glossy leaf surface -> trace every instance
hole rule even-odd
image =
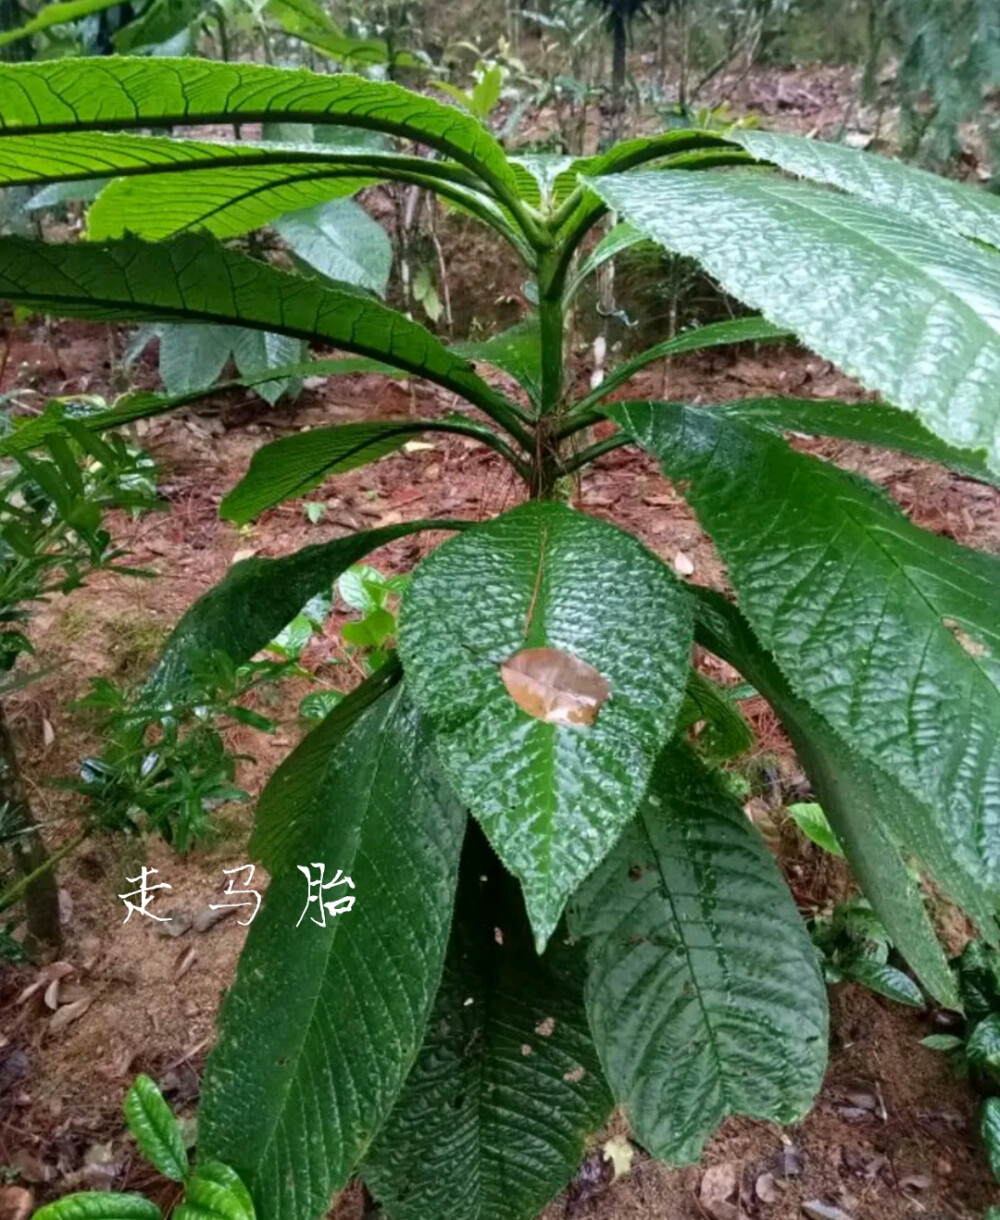
[[[1000,878],[1000,561],[915,527],[879,488],[813,457],[796,452],[777,436],[694,409],[662,404],[610,406],[607,411],[659,457],[670,477],[686,482],[686,495],[719,549],[742,608],[761,644],[771,651],[793,690],[816,710],[854,750],[925,808],[935,827],[927,831],[919,823],[901,838],[950,889],[937,857],[943,853],[971,887],[996,895]],[[937,849],[924,849],[928,834]]]
[[[521,881],[538,943],[543,946],[555,927],[568,895],[610,849],[636,808],[658,752],[670,735],[685,689],[693,625],[687,595],[669,570],[629,535],[558,504],[536,503],[523,506],[442,546],[419,566],[402,605],[399,648],[414,700],[432,722],[442,763],[503,861]],[[554,648],[594,668],[611,692],[591,726],[548,723],[524,711],[509,695],[500,668],[524,648]]]
[[[729,291],[778,324],[791,328],[805,343],[899,407],[915,413],[932,432],[955,447],[984,451],[989,468],[1000,474],[1000,402],[995,391],[1000,375],[1000,255],[959,237],[947,237],[897,213],[823,188],[761,172],[634,173],[592,182],[605,201],[638,228],[671,250],[696,258]]]
[[[589,1137],[604,1124],[612,1104],[587,1025],[584,1002],[581,952],[555,942],[540,959],[536,956],[517,889],[483,848],[479,833],[470,830],[445,972],[421,1053],[395,1107],[362,1166],[361,1175],[393,1220],[422,1220],[446,1216],[453,1220],[533,1220],[576,1172]]]
[[[742,810],[686,746],[674,744],[662,753],[636,820],[574,900],[571,928],[588,941],[587,1009],[595,1041],[616,1098],[623,1105],[640,1142],[654,1155],[675,1165],[699,1159],[705,1142],[727,1115],[741,1114],[787,1123],[803,1117],[819,1089],[826,1064],[827,1015],[825,990],[810,939],[774,859]]]
[[[946,234],[957,233],[1000,247],[1000,199],[991,192],[883,156],[837,144],[781,133],[735,128],[727,137],[760,159],[771,162],[796,176],[833,186],[879,206],[934,227]]]
[[[325,799],[303,811],[290,807],[288,817],[298,817],[296,855],[273,875],[262,910],[255,918],[221,1017],[219,1041],[208,1062],[199,1118],[199,1145],[206,1156],[234,1167],[249,1188],[258,1212],[274,1220],[310,1220],[326,1211],[332,1192],[343,1186],[389,1111],[418,1052],[441,975],[466,815],[438,772],[424,724],[398,685],[372,704],[328,754],[299,754],[299,760],[322,770]],[[325,893],[314,888],[320,862],[328,885],[340,870],[354,883]],[[354,896],[353,908],[328,915],[323,903]]]
[[[881,771],[849,748],[828,722],[794,692],[772,657],[760,646],[740,612],[718,594],[698,590],[697,634],[699,642],[732,665],[762,694],[779,716],[830,822],[844,848],[852,870],[894,945],[929,990],[943,1005],[957,1010],[962,1007],[951,969],[931,923],[919,883],[915,882],[899,845],[907,841],[932,871],[939,862],[946,889],[988,930],[993,929],[993,912],[980,890],[969,884],[948,858],[949,845],[937,827],[932,812],[907,796]]]
[[[162,1220],[160,1208],[139,1195],[97,1191],[69,1195],[34,1212],[32,1220]]]
[[[707,408],[718,416],[744,421],[780,433],[791,432],[814,436],[829,436],[896,451],[943,465],[965,476],[996,485],[1000,480],[989,468],[985,460],[973,452],[948,445],[932,433],[912,414],[879,402],[849,403],[826,399],[804,399],[769,397],[741,399]]]
[[[128,1125],[143,1157],[162,1175],[175,1181],[182,1181],[188,1176],[188,1157],[180,1124],[152,1079],[145,1075],[139,1075],[131,1086],[125,1100],[125,1114]]]

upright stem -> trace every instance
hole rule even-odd
[[[544,499],[552,496],[558,475],[558,446],[554,438],[555,427],[563,402],[565,369],[564,360],[564,297],[566,265],[558,249],[539,252],[538,279],[541,362],[541,393],[531,487],[533,497]]]

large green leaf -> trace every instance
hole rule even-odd
[[[582,963],[579,951],[555,943],[540,959],[534,954],[519,895],[475,831],[470,831],[465,850],[454,925],[443,979],[421,1054],[392,1112],[361,1167],[361,1175],[393,1220],[533,1220],[575,1173],[589,1138],[607,1119],[612,1103],[588,1030],[582,997]]]
[[[791,135],[735,128],[726,137],[762,160],[768,161],[797,176],[830,185],[950,234],[958,233],[1000,247],[1000,198],[985,189],[969,186],[896,160],[840,145]]]
[[[913,415],[883,403],[867,402],[856,404],[827,399],[804,399],[768,397],[736,400],[709,408],[714,414],[751,423],[780,433],[795,432],[815,436],[830,436],[897,451],[944,465],[967,477],[996,484],[1000,481],[980,456],[973,452],[952,447],[927,430]]]
[[[674,404],[609,405],[608,412],[660,459],[669,476],[684,483],[685,493],[720,552],[742,608],[759,640],[774,656],[793,690],[834,726],[845,742],[904,790],[935,826],[894,827],[904,845],[914,849],[947,886],[939,860],[925,853],[929,834],[971,886],[996,899],[1000,891],[1000,560],[915,527],[880,489],[823,461],[794,451],[781,438],[747,425]]]
[[[453,432],[476,437],[488,444],[495,444],[495,437],[487,428],[465,420],[437,421],[404,420],[349,424],[289,435],[258,449],[254,454],[247,474],[221,502],[220,514],[239,525],[250,521],[274,505],[302,496],[329,477],[367,464],[396,451],[412,436],[428,431]]]
[[[698,1160],[707,1139],[727,1115],[739,1114],[786,1123],[799,1120],[809,1109],[821,1084],[827,1057],[827,997],[812,943],[774,859],[740,807],[685,745],[673,744],[661,755],[637,819],[584,887],[573,905],[572,931],[588,939],[587,1010],[598,1051],[617,1100],[623,1104],[639,1141],[654,1155],[676,1165]]]
[[[780,325],[789,327],[806,343],[900,407],[916,414],[930,430],[955,447],[984,451],[991,470],[1000,474],[1000,256],[981,246],[928,229],[894,211],[811,184],[786,180],[768,172],[637,173],[593,181],[594,188],[632,224],[669,249],[698,259],[723,287]]]
[[[414,700],[432,721],[443,764],[505,864],[521,880],[539,947],[544,946],[558,921],[567,897],[612,847],[637,806],[658,753],[670,735],[684,693],[692,635],[690,601],[670,571],[631,536],[559,504],[531,502],[444,544],[418,567],[402,605],[399,647]],[[509,694],[500,668],[524,650],[554,649],[597,671],[609,692],[591,724],[541,719],[523,709]],[[572,709],[581,690],[573,673],[555,683],[561,712]]]
[[[287,816],[300,819],[298,855],[274,872],[261,913],[255,918],[221,1014],[219,1040],[207,1063],[199,1117],[199,1150],[235,1169],[251,1191],[257,1211],[271,1220],[313,1220],[327,1210],[331,1193],[344,1185],[389,1111],[418,1052],[441,976],[466,815],[439,774],[424,723],[398,685],[372,704],[325,756],[314,752],[303,757],[323,775],[323,798],[303,811],[289,805]],[[321,863],[328,886],[339,870],[354,883],[323,893],[314,886]],[[353,908],[327,918],[323,903],[354,896]]]
[[[306,71],[182,59],[141,60],[101,58],[0,66],[0,133],[19,134],[248,123],[330,123],[381,131],[431,146],[486,179],[502,196],[517,199],[517,179],[500,145],[478,120],[451,107],[392,85],[349,75],[316,75]]]
[[[285,215],[274,226],[297,258],[329,279],[352,283],[384,296],[392,267],[393,255],[392,245],[384,229],[357,204],[348,199],[340,199]]]
[[[906,835],[915,843],[927,839],[916,853],[937,864],[953,895],[993,937],[996,933],[992,907],[978,888],[970,885],[947,857],[948,845],[938,833],[929,810],[920,808],[879,770],[850,749],[828,723],[794,693],[772,657],[760,646],[739,610],[720,596],[700,589],[696,631],[699,642],[736,668],[769,702],[785,728],[826,815],[846,853],[853,873],[891,940],[930,993],[944,1006],[959,1010],[962,1006],[948,961],[931,924],[920,885],[914,881],[899,844]]]
[[[13,237],[0,239],[0,299],[33,306],[51,313],[108,320],[197,321],[232,324],[284,334],[310,341],[325,341],[349,351],[380,359],[445,386],[494,415],[509,416],[510,405],[423,327],[350,285],[333,285],[284,272],[224,246],[208,237],[190,234],[166,243],[148,244],[131,239],[99,245],[79,244],[53,245]]]
[[[166,692],[187,682],[197,657],[216,650],[225,651],[237,664],[247,660],[270,642],[292,620],[310,598],[320,591],[328,591],[336,577],[376,548],[402,536],[425,529],[461,529],[460,523],[417,521],[353,534],[330,542],[312,545],[278,559],[251,558],[235,562],[222,580],[189,608],[172,632],[149,681],[150,689]]]

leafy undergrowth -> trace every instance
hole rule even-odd
[[[0,1127],[0,1178],[33,1191],[38,1203],[73,1185],[149,1191],[168,1204],[171,1188],[153,1180],[124,1138],[119,1103],[132,1075],[142,1070],[159,1080],[179,1112],[190,1115],[221,992],[231,979],[244,934],[236,916],[199,930],[227,882],[222,870],[244,865],[249,813],[237,807],[223,812],[220,838],[182,860],[151,843],[146,857],[96,841],[65,869],[62,881],[69,904],[67,974],[55,1014],[38,993],[22,1006],[13,1003],[32,974],[10,970],[0,977],[0,1110],[13,1116]],[[416,516],[481,518],[511,506],[522,496],[500,464],[459,438],[441,438],[344,477],[309,498],[323,510],[284,505],[243,534],[217,520],[218,489],[232,485],[259,440],[317,424],[400,414],[411,408],[409,388],[359,377],[338,382],[325,399],[309,391],[295,408],[228,407],[150,427],[141,438],[162,466],[171,515],[120,523],[119,536],[135,563],[161,572],[157,582],[96,580],[70,604],[45,609],[39,620],[39,647],[63,668],[15,701],[15,724],[29,746],[29,774],[48,822],[67,812],[71,798],[46,787],[46,779],[66,773],[93,745],[63,709],[67,694],[82,695],[86,675],[120,672],[123,623],[164,629],[240,555],[273,554],[353,530]],[[902,1220],[921,1211],[979,1218],[993,1195],[985,1163],[971,1147],[972,1096],[952,1078],[943,1059],[918,1044],[933,1029],[926,1017],[845,986],[833,995],[833,1064],[815,1113],[785,1137],[772,1127],[732,1119],[709,1144],[704,1170],[671,1171],[636,1154],[629,1171],[612,1180],[631,1155],[623,1129],[615,1125],[594,1149],[568,1193],[547,1213],[611,1220],[668,1216],[737,1220],[733,1190],[742,1191],[744,1216],[792,1220],[814,1199],[852,1216]],[[722,587],[722,567],[690,514],[647,458],[620,452],[605,457],[576,489],[577,500],[595,515],[611,514],[698,583]],[[772,716],[752,702],[747,708],[761,739],[752,767],[748,810],[778,852],[798,903],[810,913],[846,894],[841,866],[797,838],[780,807],[801,798],[802,777]],[[921,524],[994,551],[1000,534],[1000,493],[914,462],[834,442],[802,442],[878,480]],[[756,359],[718,355],[673,366],[667,374],[670,395],[694,397],[711,377],[714,393],[727,398],[809,385],[810,392],[848,394],[851,387],[816,358],[772,350]],[[62,324],[12,355],[11,367],[31,359],[36,385],[50,391],[83,388],[102,341],[91,326]],[[300,734],[295,708],[308,686],[293,681],[267,713],[282,722],[275,736],[237,736],[231,746],[257,755],[238,777],[253,792]],[[161,936],[150,921],[122,923],[124,882],[144,862],[172,887],[155,900],[183,936]],[[330,686],[354,686],[360,668],[339,639],[340,615],[310,644],[306,662]],[[385,572],[408,571],[432,543],[420,536],[396,541],[372,559]],[[349,1192],[338,1208],[344,1219],[360,1214],[361,1198]],[[420,387],[412,411],[423,415],[430,390]],[[83,1001],[71,1020],[58,1014]]]

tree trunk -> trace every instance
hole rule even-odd
[[[14,740],[0,701],[0,806],[6,813],[5,820],[13,832],[20,832],[13,843],[12,852],[15,863],[22,876],[27,877],[45,864],[49,857],[29,804],[17,760]],[[57,879],[54,870],[49,870],[32,882],[24,896],[27,921],[26,949],[32,956],[57,957],[62,948],[62,933]]]

